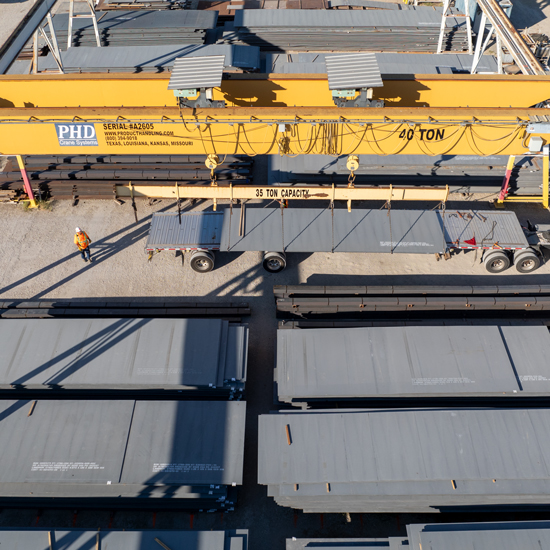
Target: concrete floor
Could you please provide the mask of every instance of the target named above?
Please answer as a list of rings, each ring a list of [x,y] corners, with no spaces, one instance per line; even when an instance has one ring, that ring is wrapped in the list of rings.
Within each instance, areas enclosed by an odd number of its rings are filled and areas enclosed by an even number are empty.
[[[27,14],[37,0],[0,0],[0,45],[4,44]]]
[[[407,523],[449,521],[445,515],[353,514],[348,524],[342,514],[312,515],[277,506],[266,494],[266,488],[257,484],[257,417],[275,409],[272,386],[276,327],[275,308],[272,292],[272,285],[305,283],[320,284],[485,284],[548,283],[550,263],[530,275],[520,275],[513,268],[501,275],[489,275],[472,252],[455,256],[449,261],[436,262],[432,256],[321,253],[289,255],[289,267],[280,274],[268,274],[260,267],[260,253],[218,254],[216,270],[208,274],[196,274],[183,259],[169,252],[160,253],[148,264],[144,250],[152,211],[175,211],[174,205],[166,200],[149,207],[145,202],[138,202],[139,223],[135,223],[130,203],[119,206],[109,201],[85,201],[74,208],[62,200],[50,211],[24,211],[21,207],[8,204],[0,205],[0,298],[24,298],[117,297],[198,297],[202,300],[225,301],[232,297],[248,301],[251,307],[250,331],[244,483],[236,511],[224,514],[190,514],[174,511],[116,511],[71,510],[3,509],[0,513],[0,526],[21,527],[153,528],[212,529],[249,528],[251,550],[283,550],[285,537],[382,537],[404,535]],[[93,240],[92,251],[95,263],[84,264],[73,244],[73,230],[78,225],[85,229]],[[521,221],[528,218],[535,223],[550,223],[550,214],[538,206],[515,206]],[[523,516],[517,514],[494,517],[477,514],[462,514],[451,517],[453,521],[505,520]],[[550,519],[550,514],[536,514],[537,519]],[[472,208],[472,203],[461,204],[460,208]],[[523,519],[535,519],[531,513]]]
[[[522,0],[518,2],[514,1],[512,10],[511,21],[518,30],[527,30],[531,33],[542,33],[550,36],[550,2],[547,0]]]

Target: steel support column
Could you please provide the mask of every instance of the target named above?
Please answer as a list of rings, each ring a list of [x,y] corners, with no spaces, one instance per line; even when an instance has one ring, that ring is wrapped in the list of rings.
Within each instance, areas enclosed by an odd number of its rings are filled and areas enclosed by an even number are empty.
[[[25,167],[23,159],[21,155],[16,155],[17,161],[21,172],[24,185],[25,192],[26,192],[29,199],[29,206],[32,208],[36,208],[37,206],[32,189]]]

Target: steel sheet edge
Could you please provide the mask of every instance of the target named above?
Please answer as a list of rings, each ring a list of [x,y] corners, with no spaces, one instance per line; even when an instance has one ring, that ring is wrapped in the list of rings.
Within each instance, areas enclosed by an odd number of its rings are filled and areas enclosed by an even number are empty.
[[[345,110],[334,108],[248,108],[243,107],[186,112],[171,108],[134,108],[0,109],[0,154],[195,154],[213,153],[220,154],[373,154],[377,155],[398,154],[440,155],[444,154],[505,155],[526,153],[528,114],[537,115],[541,109],[398,109],[394,108]]]
[[[67,529],[0,528],[0,547],[12,550],[43,550],[48,547],[52,549],[75,550],[91,549],[116,550],[135,550],[168,548],[174,550],[248,550],[248,530],[212,531],[190,531],[157,529],[153,530],[128,530],[106,529],[97,530]]]

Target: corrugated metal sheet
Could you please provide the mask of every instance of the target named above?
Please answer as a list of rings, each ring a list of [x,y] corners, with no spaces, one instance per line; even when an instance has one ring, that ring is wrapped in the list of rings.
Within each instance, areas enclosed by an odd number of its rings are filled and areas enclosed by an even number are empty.
[[[0,321],[0,388],[8,389],[14,386],[22,388],[107,389],[133,389],[223,386],[225,380],[238,377],[238,382],[245,383],[248,327],[229,325],[228,321],[212,319],[4,319]],[[23,345],[25,341],[33,341],[33,346]]]
[[[448,210],[443,213],[437,212],[444,229],[446,243],[455,243],[459,246],[465,247],[472,246],[464,241],[475,239],[478,247],[491,247],[496,244],[503,247],[528,248],[528,242],[515,213],[504,211],[499,212],[489,211],[462,211]]]
[[[354,54],[336,55],[326,58],[326,66],[328,77],[330,90],[344,90],[366,88],[382,87],[383,83],[375,54],[371,53],[363,53],[361,54]]]
[[[197,88],[211,88],[220,86],[222,77],[225,60],[225,56],[213,56],[190,58],[179,58],[175,60],[170,79],[168,89],[177,90],[185,90]]]
[[[291,208],[282,210],[270,208],[256,209],[246,209],[243,237],[239,236],[240,216],[238,211],[231,215],[229,209],[225,209],[220,250],[241,251],[251,250],[264,251],[308,252],[382,252],[405,253],[428,253],[443,252],[445,248],[442,231],[435,212],[429,211],[397,210],[388,211],[355,209],[351,211],[336,209]]]
[[[201,531],[163,530],[115,530],[109,529],[93,530],[71,529],[0,529],[0,546],[12,550],[43,550],[50,547],[50,537],[52,542],[51,549],[76,550],[92,549],[103,550],[139,550],[161,548],[157,539],[171,550],[247,550],[248,530],[226,531]]]
[[[545,395],[550,391],[550,365],[541,358],[550,353],[550,337],[547,327],[451,326],[424,326],[420,327],[384,327],[335,329],[279,330],[277,334],[277,388],[279,399],[291,402],[313,398],[392,397],[403,396],[502,395],[529,392]]]
[[[154,213],[152,218],[150,231],[145,249],[150,250],[168,248],[202,248],[215,249],[219,248],[223,218],[223,212],[199,212],[195,213],[187,213],[181,216],[181,225],[178,214],[164,213]]]

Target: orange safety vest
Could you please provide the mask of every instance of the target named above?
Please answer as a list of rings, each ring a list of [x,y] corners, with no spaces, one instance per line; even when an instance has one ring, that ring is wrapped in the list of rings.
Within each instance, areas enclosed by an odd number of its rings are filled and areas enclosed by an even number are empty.
[[[81,231],[81,232],[75,234],[74,241],[77,246],[80,250],[82,250],[86,249],[89,245],[89,238],[87,234],[85,232]]]

